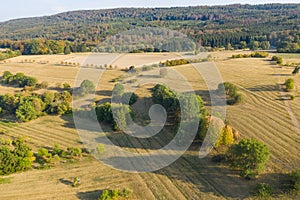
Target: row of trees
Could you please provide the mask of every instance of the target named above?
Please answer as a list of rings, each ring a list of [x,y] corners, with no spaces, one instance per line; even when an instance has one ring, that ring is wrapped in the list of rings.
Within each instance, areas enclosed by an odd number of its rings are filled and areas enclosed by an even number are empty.
[[[247,54],[236,54],[232,55],[232,58],[252,58],[250,57],[255,58],[265,58],[269,56],[270,55],[266,52],[253,52],[255,53]]]
[[[54,54],[59,54],[63,53],[65,54],[69,54],[72,52],[86,52],[90,51],[90,47],[89,49],[86,44],[82,43],[73,43],[63,40],[57,40],[35,39],[31,39],[33,40],[16,41],[0,40],[0,46],[1,48],[5,48],[12,49],[7,51],[9,56],[10,55],[14,55],[13,57],[23,54],[24,55],[33,55]],[[1,54],[0,56],[0,61],[1,59]],[[10,57],[5,58],[6,59]]]

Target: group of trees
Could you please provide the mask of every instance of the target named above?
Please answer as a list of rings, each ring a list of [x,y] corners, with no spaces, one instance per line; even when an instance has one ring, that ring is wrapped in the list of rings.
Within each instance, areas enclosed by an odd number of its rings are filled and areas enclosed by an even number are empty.
[[[241,176],[249,178],[257,176],[264,169],[265,163],[269,160],[270,153],[266,145],[258,141],[251,139],[245,139],[234,145],[235,140],[239,137],[238,132],[231,127],[228,123],[224,124],[220,118],[209,116],[208,112],[203,107],[203,103],[200,97],[183,94],[177,94],[169,88],[163,85],[158,84],[153,88],[152,97],[154,103],[160,104],[166,108],[168,115],[179,115],[181,117],[185,116],[187,121],[180,122],[185,123],[199,116],[198,138],[202,140],[206,137],[210,126],[212,131],[209,136],[215,139],[214,147],[217,148],[220,146],[230,146],[226,155],[231,167],[240,170]],[[231,93],[236,95],[237,89],[231,84],[225,83],[226,92]],[[179,123],[179,121],[172,120],[173,123]],[[184,105],[179,106],[179,102]],[[199,113],[194,111],[199,110]],[[200,106],[197,108],[194,106]]]
[[[113,130],[118,131],[125,130],[129,124],[130,124],[131,120],[134,116],[133,112],[129,105],[119,104],[112,104],[107,102],[96,107],[96,112],[97,118],[99,122],[104,122],[111,125],[113,129]]]
[[[54,145],[54,148],[50,150],[43,148],[39,148],[37,154],[36,159],[37,163],[39,163],[41,167],[41,168],[50,167],[51,167],[57,164],[62,160],[60,159],[74,159],[76,160],[81,158],[82,156],[82,152],[81,148],[75,147],[68,147],[67,150],[65,150],[61,148],[57,145]]]
[[[47,90],[43,95],[31,94],[13,94],[15,95],[10,94],[0,95],[0,113],[2,116],[7,115],[14,115],[20,122],[25,122],[36,119],[41,116],[48,114],[56,114],[61,115],[66,113],[70,113],[72,110],[71,105],[72,97],[70,92],[66,91],[59,93],[54,93]]]
[[[235,85],[229,82],[226,82],[219,84],[218,89],[219,92],[224,91],[227,97],[227,103],[230,105],[236,104],[244,102],[245,98],[244,95],[239,92],[239,88]]]
[[[5,140],[1,139],[0,142],[0,175],[6,175],[17,172],[24,171],[32,167],[32,163],[35,159],[35,158],[31,149],[25,142],[23,138],[17,138],[12,141],[10,140]]]
[[[15,85],[19,87],[23,87],[27,86],[32,87],[37,86],[35,85],[39,82],[38,81],[37,79],[33,77],[27,76],[23,73],[16,73],[15,75],[8,71],[5,71],[2,76],[2,82],[6,84],[13,85]]]
[[[232,58],[252,58],[250,57],[255,58],[265,58],[269,56],[270,55],[266,52],[253,52],[255,53],[247,54],[236,54],[232,55]]]
[[[114,86],[112,100],[112,104],[108,102],[100,105],[96,106],[96,112],[97,118],[99,122],[104,122],[110,124],[115,131],[120,131],[126,129],[126,127],[131,124],[130,123],[134,117],[134,114],[130,106],[131,105],[135,103],[137,101],[138,97],[135,93],[128,92],[124,93],[124,87],[122,84],[118,83]]]
[[[9,49],[8,49],[4,52],[0,52],[0,61],[15,57],[20,56],[21,54],[21,52],[19,50],[13,51]]]
[[[284,53],[282,52],[289,53],[300,53],[300,29],[299,26],[297,30],[288,30],[281,32],[277,34],[277,52]]]

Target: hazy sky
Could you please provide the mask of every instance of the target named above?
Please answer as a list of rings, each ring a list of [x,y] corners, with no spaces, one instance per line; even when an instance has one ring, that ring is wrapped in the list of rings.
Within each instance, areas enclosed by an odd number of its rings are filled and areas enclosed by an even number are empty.
[[[237,3],[249,3],[249,0],[171,0],[116,0],[110,0],[106,1],[102,0],[17,0],[9,0],[1,3],[0,21],[6,21],[6,20],[24,17],[40,16],[49,15],[72,10],[93,9],[113,8],[120,7],[162,7],[181,6],[204,5],[219,5]],[[300,0],[252,0],[250,4],[275,3],[300,3]]]

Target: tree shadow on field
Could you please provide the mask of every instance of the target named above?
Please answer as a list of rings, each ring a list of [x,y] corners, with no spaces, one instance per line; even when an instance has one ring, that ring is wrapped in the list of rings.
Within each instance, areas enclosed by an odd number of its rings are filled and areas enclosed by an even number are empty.
[[[289,77],[294,75],[291,74],[265,74],[267,75],[279,77],[283,76],[281,77],[285,76],[283,77]]]
[[[77,197],[81,200],[94,200],[99,199],[100,195],[102,194],[102,190],[95,190],[93,191],[83,192],[79,192],[77,193]]]
[[[95,95],[106,96],[111,97],[112,95],[112,91],[110,90],[98,90],[100,91],[96,91],[95,94]]]
[[[275,85],[261,85],[253,87],[247,88],[246,89],[253,92],[270,92],[274,91],[275,92],[280,91],[280,87],[278,85],[274,84]]]
[[[67,185],[71,185],[74,183],[72,181],[63,179],[62,177],[60,180],[59,178],[60,183]]]
[[[76,128],[73,117],[72,115],[63,115],[62,114],[61,119],[63,119],[65,123],[64,124],[63,126],[67,128],[69,128],[76,129]]]
[[[181,188],[193,188],[196,194],[199,193],[209,193],[214,195],[231,199],[243,199],[255,196],[255,189],[258,183],[269,183],[274,189],[274,195],[277,196],[283,193],[284,182],[286,182],[286,175],[278,173],[262,174],[256,179],[248,180],[239,176],[239,172],[228,168],[228,163],[222,162],[214,162],[212,159],[214,155],[208,155],[207,157],[199,159],[198,155],[201,144],[193,144],[189,151],[188,151],[175,162],[164,168],[150,173],[162,175],[169,178],[172,183],[175,183],[176,187]],[[124,157],[114,157],[109,159],[116,161],[121,162]],[[145,162],[145,168],[152,164],[155,166],[156,162]],[[192,199],[193,194],[189,194],[192,196],[187,196],[187,199]],[[121,167],[119,165],[113,167]],[[167,160],[166,158],[161,160]]]

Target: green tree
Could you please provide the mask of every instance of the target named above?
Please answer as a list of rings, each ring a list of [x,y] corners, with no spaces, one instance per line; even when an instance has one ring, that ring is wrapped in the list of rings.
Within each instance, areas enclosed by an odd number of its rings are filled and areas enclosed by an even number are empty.
[[[71,50],[69,45],[66,45],[64,49],[64,54],[67,55],[71,53]]]
[[[90,94],[94,92],[95,90],[95,86],[93,82],[89,80],[85,80],[81,83],[80,88],[80,93],[83,95]]]
[[[127,105],[119,104],[114,104],[112,108],[113,118],[113,123],[112,125],[114,130],[117,131],[125,130],[129,124],[130,120],[130,119],[132,116],[132,112],[131,108]]]
[[[124,92],[124,86],[122,84],[119,83],[115,84],[115,85],[113,89],[113,95],[116,96],[122,96],[122,95]]]
[[[261,173],[264,169],[266,163],[269,159],[270,155],[270,151],[266,145],[254,139],[243,139],[237,144],[232,145],[229,149],[227,153],[227,155],[230,161],[230,165],[232,168],[240,170],[240,174],[241,176],[249,178],[254,177]]]
[[[31,99],[27,99],[20,105],[16,111],[16,118],[22,122],[27,122],[31,120],[36,119],[40,116],[41,116],[43,108],[43,102],[38,98],[29,98]]]
[[[259,42],[257,41],[251,41],[249,45],[249,48],[252,50],[257,50],[259,47]]]
[[[13,148],[12,149],[14,150],[11,150],[11,146],[9,146],[9,144],[4,145],[0,145],[0,175],[7,175],[15,172],[24,171],[28,169],[32,166],[32,162],[35,158],[31,149],[25,142],[24,139],[18,138],[16,138],[12,143]]]

